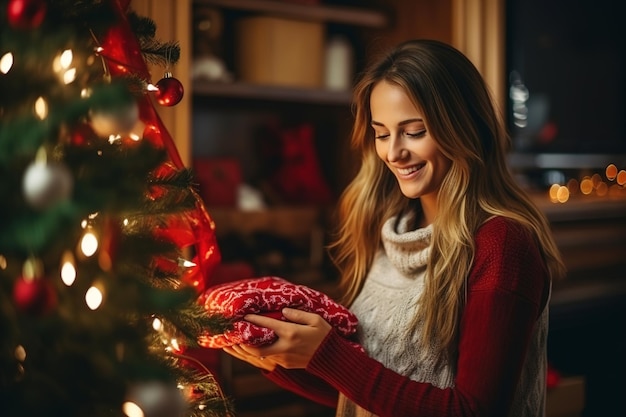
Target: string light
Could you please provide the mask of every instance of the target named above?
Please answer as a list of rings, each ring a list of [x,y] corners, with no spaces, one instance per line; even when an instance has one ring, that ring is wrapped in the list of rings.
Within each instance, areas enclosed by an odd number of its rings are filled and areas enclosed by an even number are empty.
[[[35,102],[34,110],[36,115],[42,120],[43,120],[47,117],[48,113],[48,106],[46,101],[43,97],[39,97]]]
[[[125,414],[129,417],[144,417],[144,415],[143,411],[138,405],[133,402],[129,401],[127,401],[122,405],[122,409]]]
[[[86,257],[90,257],[95,254],[97,250],[99,245],[97,236],[95,234],[92,230],[88,229],[83,236],[80,243],[80,248],[82,252]]]
[[[14,60],[13,55],[11,52],[7,52],[7,53],[3,55],[0,59],[0,72],[4,74],[6,74],[9,72],[13,65]]]
[[[159,331],[159,332],[164,330],[164,326],[162,321],[158,318],[154,318],[153,323],[152,321],[152,326],[155,331]]]
[[[77,274],[75,266],[74,257],[70,251],[65,251],[62,258],[61,278],[65,285],[70,286],[74,283]]]
[[[190,268],[188,267],[193,267],[197,266],[197,264],[191,261],[187,260],[183,258],[178,258],[178,266],[185,267]]]
[[[101,290],[95,286],[91,286],[87,291],[85,296],[85,300],[87,305],[91,310],[95,310],[101,306],[104,296]]]
[[[552,181],[553,185],[549,189],[548,193],[550,200],[554,203],[563,203],[579,193],[583,196],[594,196],[602,198],[619,198],[626,195],[626,170],[618,168],[615,164],[612,163],[607,165],[604,171],[605,180],[600,173],[594,173],[590,175],[585,175],[579,182],[574,178],[567,180],[566,190],[561,188],[560,181]]]

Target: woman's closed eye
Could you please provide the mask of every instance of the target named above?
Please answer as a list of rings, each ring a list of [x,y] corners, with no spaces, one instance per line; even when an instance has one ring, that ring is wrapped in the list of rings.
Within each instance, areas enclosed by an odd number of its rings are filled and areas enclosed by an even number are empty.
[[[419,138],[424,137],[427,132],[426,128],[421,130],[415,131],[406,131],[402,132],[402,134],[410,138]],[[383,133],[375,133],[375,139],[383,140],[389,137],[391,133],[385,132]]]
[[[427,132],[426,128],[418,131],[407,131],[406,130],[405,135],[411,138],[419,138],[425,136],[425,135]]]

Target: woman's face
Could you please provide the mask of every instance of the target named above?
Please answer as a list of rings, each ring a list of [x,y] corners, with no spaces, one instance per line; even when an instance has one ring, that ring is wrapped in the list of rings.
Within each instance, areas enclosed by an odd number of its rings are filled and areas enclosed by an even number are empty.
[[[426,121],[402,88],[396,85],[383,81],[375,85],[370,96],[371,124],[375,133],[377,154],[396,177],[402,193],[409,198],[418,198],[431,197],[435,200],[443,180],[451,165],[451,161],[441,153],[435,141],[429,133],[426,126]]]

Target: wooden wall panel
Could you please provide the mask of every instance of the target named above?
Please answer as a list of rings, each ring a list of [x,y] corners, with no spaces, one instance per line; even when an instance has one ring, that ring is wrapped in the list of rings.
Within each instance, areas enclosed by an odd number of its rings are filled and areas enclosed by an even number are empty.
[[[453,45],[465,53],[477,67],[485,79],[495,99],[503,112],[506,95],[505,72],[505,0],[452,0],[452,31],[451,36]]]

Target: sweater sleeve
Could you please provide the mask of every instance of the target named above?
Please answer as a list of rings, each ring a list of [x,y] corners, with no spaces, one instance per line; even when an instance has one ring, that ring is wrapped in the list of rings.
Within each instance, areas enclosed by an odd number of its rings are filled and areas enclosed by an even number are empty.
[[[288,369],[277,367],[273,372],[262,372],[265,376],[279,386],[318,403],[332,408],[336,407],[338,398],[338,391],[322,379],[302,369]]]
[[[392,371],[365,354],[357,351],[333,331],[322,344],[310,362],[307,370],[327,381],[357,404],[381,417],[414,416],[504,416],[508,414],[522,367],[533,328],[545,301],[545,288],[549,285],[541,256],[531,235],[511,221],[497,218],[486,223],[477,234],[475,261],[469,276],[467,301],[460,320],[458,359],[454,388],[440,389],[430,384],[413,381]]]

